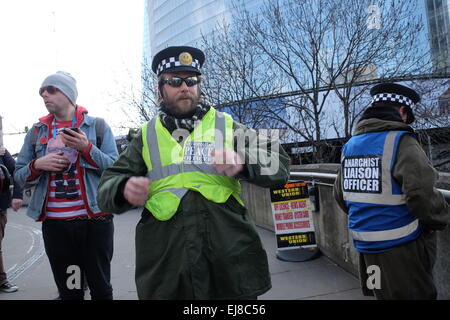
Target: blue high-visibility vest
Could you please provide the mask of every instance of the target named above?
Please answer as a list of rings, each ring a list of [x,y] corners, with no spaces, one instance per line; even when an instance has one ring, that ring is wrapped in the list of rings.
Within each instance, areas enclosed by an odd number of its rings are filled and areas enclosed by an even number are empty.
[[[402,136],[410,133],[406,131],[382,131],[362,134],[352,137],[343,148],[341,161],[343,197],[348,208],[348,226],[356,249],[363,253],[371,253],[388,251],[401,244],[415,239],[422,233],[418,218],[408,209],[401,187],[392,176],[392,171],[396,158],[396,154],[399,142]]]

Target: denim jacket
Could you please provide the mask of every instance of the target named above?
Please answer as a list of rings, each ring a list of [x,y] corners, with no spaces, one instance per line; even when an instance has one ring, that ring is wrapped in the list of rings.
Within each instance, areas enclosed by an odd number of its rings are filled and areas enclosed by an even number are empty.
[[[49,134],[49,127],[53,116],[47,116],[42,118],[32,129],[27,132],[22,148],[17,159],[16,167],[14,178],[20,185],[24,186],[25,184],[34,185],[35,189],[27,209],[27,215],[35,220],[39,220],[46,201],[49,184],[49,172],[44,171],[38,176],[34,180],[30,180],[32,173],[30,165],[33,160],[44,156],[46,151]],[[96,118],[87,115],[87,110],[80,106],[77,106],[77,118],[83,119],[79,128],[85,133],[92,144],[92,147],[89,153],[91,158],[97,167],[87,161],[83,156],[79,155],[80,166],[84,172],[83,177],[88,208],[94,215],[101,212],[97,204],[97,188],[102,172],[114,163],[118,156],[118,153],[113,134],[109,126],[105,123],[103,137],[100,150],[96,145]],[[37,130],[37,140],[34,147],[32,140],[33,130]]]

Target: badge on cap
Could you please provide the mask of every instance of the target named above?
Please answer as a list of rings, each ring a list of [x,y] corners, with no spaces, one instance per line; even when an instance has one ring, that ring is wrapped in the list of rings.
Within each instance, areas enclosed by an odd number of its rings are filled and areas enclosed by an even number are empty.
[[[187,52],[182,52],[179,56],[179,60],[182,65],[191,65],[193,60],[193,58],[191,54]]]

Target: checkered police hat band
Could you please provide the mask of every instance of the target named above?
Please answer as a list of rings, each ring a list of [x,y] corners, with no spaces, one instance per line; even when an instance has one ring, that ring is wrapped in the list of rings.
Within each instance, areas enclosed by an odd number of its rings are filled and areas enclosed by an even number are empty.
[[[163,71],[174,67],[187,66],[179,61],[178,58],[172,57],[162,60],[161,63],[158,65],[157,72],[158,75],[163,72]],[[191,66],[197,69],[200,69],[200,64],[198,60],[194,59],[192,63],[188,66]]]
[[[388,93],[381,93],[383,94],[378,94],[373,97],[372,103],[376,102],[385,101],[394,102],[411,107],[413,104],[412,100],[407,97],[401,95]]]

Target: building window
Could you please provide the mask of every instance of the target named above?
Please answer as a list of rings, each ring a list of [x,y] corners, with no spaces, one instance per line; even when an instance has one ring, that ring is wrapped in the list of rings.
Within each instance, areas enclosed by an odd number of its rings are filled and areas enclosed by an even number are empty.
[[[450,88],[441,96],[440,96],[438,100],[439,106],[440,115],[442,116],[446,116],[450,115]]]

